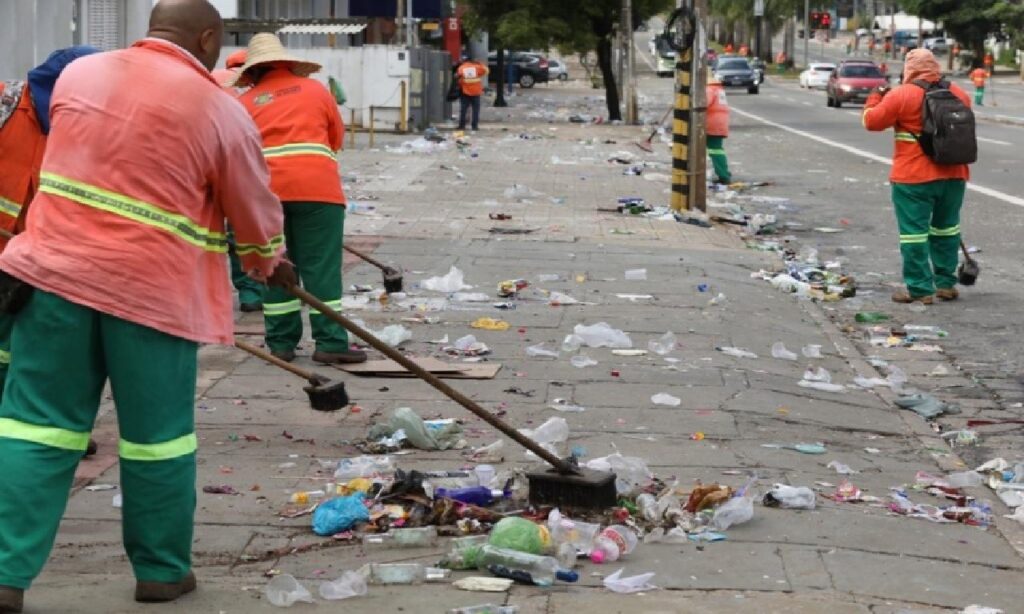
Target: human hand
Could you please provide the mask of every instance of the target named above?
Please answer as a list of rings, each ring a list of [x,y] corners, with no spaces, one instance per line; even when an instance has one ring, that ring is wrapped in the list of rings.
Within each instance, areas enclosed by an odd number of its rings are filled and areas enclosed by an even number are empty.
[[[292,263],[287,260],[282,258],[279,262],[271,275],[267,278],[266,282],[268,286],[274,286],[286,289],[298,285],[298,279]]]

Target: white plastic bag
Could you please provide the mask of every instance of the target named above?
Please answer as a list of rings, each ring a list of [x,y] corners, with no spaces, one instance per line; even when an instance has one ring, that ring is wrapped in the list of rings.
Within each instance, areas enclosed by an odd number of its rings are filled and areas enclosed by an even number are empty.
[[[588,326],[579,324],[574,327],[573,334],[582,344],[594,348],[604,347],[617,348],[632,348],[632,342],[629,336],[623,330],[612,328],[607,322],[601,322]],[[563,343],[563,350],[566,344]]]
[[[737,496],[729,500],[716,509],[711,522],[711,526],[718,530],[725,530],[732,526],[747,522],[753,518],[753,504],[751,499],[745,496]]]
[[[756,354],[748,350],[740,348],[728,346],[715,347],[717,350],[729,356],[740,358],[748,358],[755,359],[759,357]]]
[[[663,405],[675,407],[681,405],[681,399],[670,394],[664,393],[657,393],[651,397],[652,404]]]
[[[464,283],[464,272],[453,265],[445,276],[437,276],[429,278],[420,282],[420,287],[427,290],[445,293],[453,293],[473,287]]]
[[[648,347],[649,351],[663,356],[672,352],[676,347],[677,343],[677,339],[673,332],[669,331],[662,335],[657,339],[648,340]]]
[[[546,349],[543,343],[532,346],[528,346],[525,351],[526,355],[532,357],[540,357],[559,358],[559,352]]]
[[[773,344],[771,348],[771,353],[774,358],[795,361],[799,358],[795,353],[790,351],[785,347],[784,343],[780,341]]]
[[[649,583],[656,573],[650,572],[624,578],[620,576],[625,569],[620,569],[612,574],[604,578],[603,583],[605,587],[614,592],[625,594],[657,589],[658,587]]]
[[[585,354],[579,354],[574,356],[570,359],[570,363],[577,368],[585,368],[591,366],[597,365],[599,362],[591,358]]]

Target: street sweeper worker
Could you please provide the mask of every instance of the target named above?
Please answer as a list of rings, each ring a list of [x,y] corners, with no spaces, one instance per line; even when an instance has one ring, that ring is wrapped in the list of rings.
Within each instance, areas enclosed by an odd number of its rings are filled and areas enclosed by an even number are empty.
[[[714,77],[710,77],[706,88],[707,108],[706,130],[707,136],[707,152],[712,161],[717,183],[730,184],[732,179],[724,146],[729,130],[729,109],[725,91],[721,81]]]
[[[253,36],[247,50],[247,60],[240,70],[239,83],[253,86],[239,98],[260,130],[264,154],[271,173],[271,188],[283,203],[287,250],[304,288],[336,311],[341,309],[342,287],[341,264],[346,201],[339,176],[336,152],[343,147],[344,127],[335,99],[322,84],[307,76],[321,69],[321,65],[289,55],[275,34],[261,33]],[[293,360],[303,332],[300,301],[282,289],[272,287],[264,298],[263,307],[267,345],[274,355],[286,361]],[[319,312],[311,311],[310,319],[315,348],[312,359],[321,363],[355,363],[366,361],[366,353],[350,347],[348,333],[343,327]]]
[[[43,63],[28,72],[27,80],[0,82],[0,229],[14,234],[23,228],[28,206],[38,187],[40,169],[47,136],[50,130],[49,103],[56,80],[67,65],[78,58],[100,51],[92,47],[77,46],[53,51]],[[11,359],[10,338],[13,322],[12,316],[0,312],[0,392],[1,396]],[[0,252],[6,247],[8,239],[0,236]],[[91,443],[88,451],[95,452],[95,444]]]
[[[894,128],[895,143],[890,178],[895,214],[898,226],[903,278],[906,287],[895,292],[891,297],[894,302],[931,304],[934,297],[948,301],[958,299],[956,271],[960,238],[960,213],[970,169],[966,164],[941,165],[927,156],[918,140],[923,129],[922,107],[926,90],[915,82],[934,84],[941,81],[941,67],[930,50],[916,49],[908,53],[905,62],[902,84],[891,90],[876,91],[869,95],[862,116],[863,125],[871,132]],[[949,84],[949,90],[969,108],[970,97],[955,84]]]
[[[231,293],[224,267],[226,217],[236,229],[243,264],[256,277],[275,284],[294,284],[294,273],[283,255],[283,223],[279,201],[271,191],[257,128],[209,75],[220,50],[223,27],[217,10],[205,0],[161,0],[152,10],[148,36],[128,48],[80,58],[66,68],[53,91],[48,142],[25,231],[11,240],[0,261],[11,298],[2,307],[15,313],[10,379],[0,411],[0,612],[21,612],[23,595],[48,558],[108,378],[117,409],[124,544],[136,578],[136,601],[169,601],[196,588],[191,562],[196,472],[194,404],[199,343],[233,344]]]

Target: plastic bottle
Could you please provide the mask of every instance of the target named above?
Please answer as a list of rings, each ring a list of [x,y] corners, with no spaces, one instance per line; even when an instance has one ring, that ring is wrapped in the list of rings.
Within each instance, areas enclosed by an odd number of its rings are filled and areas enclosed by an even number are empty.
[[[594,541],[601,529],[601,525],[572,519],[562,516],[558,509],[554,509],[549,514],[547,524],[553,540],[557,543],[570,545],[580,554],[589,555],[592,549]]]
[[[440,487],[434,490],[434,499],[449,499],[462,503],[485,507],[492,505],[496,501],[505,498],[511,498],[511,489],[497,490],[482,485],[462,488],[446,488]]]
[[[574,571],[563,569],[555,558],[527,553],[498,547],[489,544],[481,547],[477,562],[478,569],[487,570],[490,566],[503,567],[509,570],[525,572],[529,575],[533,583],[540,586],[551,586],[556,579],[566,582],[577,582],[578,574]]]
[[[319,499],[325,496],[325,490],[315,490],[311,491],[298,491],[292,494],[289,501],[294,504],[306,505],[312,500]]]
[[[448,610],[448,614],[518,614],[520,610],[518,605],[514,605],[502,606],[488,603],[479,605],[455,608]]]
[[[657,500],[652,494],[645,493],[640,495],[636,498],[636,505],[642,516],[648,521],[655,522],[659,520],[660,516]]]
[[[795,487],[782,484],[775,484],[769,492],[765,494],[763,501],[764,505],[770,507],[778,506],[779,507],[793,509],[815,509],[816,497],[814,492],[810,488],[804,487]]]
[[[442,568],[458,570],[477,569],[477,560],[481,547],[487,543],[488,535],[474,535],[452,539],[449,543],[449,549],[437,566]]]
[[[619,525],[613,525],[603,530],[596,539],[590,555],[591,560],[596,563],[613,562],[631,553],[635,548],[638,542],[636,535],[626,527]]]
[[[361,571],[368,584],[382,585],[387,584],[419,584],[423,582],[431,582],[444,581],[450,577],[450,570],[433,567],[427,567],[418,563],[409,564],[403,563],[372,563],[366,565]]]
[[[874,323],[886,321],[890,319],[890,315],[880,312],[858,312],[855,316],[855,321],[861,323]]]
[[[983,481],[983,476],[979,473],[975,471],[965,471],[948,474],[946,480],[950,487],[957,488],[980,486]]]
[[[375,544],[396,547],[433,547],[437,545],[438,537],[436,527],[429,526],[416,528],[394,529],[384,534],[370,534],[363,537],[364,544]]]

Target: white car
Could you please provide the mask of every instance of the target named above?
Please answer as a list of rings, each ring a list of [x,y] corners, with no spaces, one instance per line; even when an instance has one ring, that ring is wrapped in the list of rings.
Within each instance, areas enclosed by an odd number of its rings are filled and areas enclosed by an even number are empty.
[[[560,81],[564,81],[568,80],[568,69],[564,62],[550,58],[548,61],[548,67],[549,79],[553,80],[556,79]]]
[[[811,63],[807,69],[800,73],[799,78],[799,83],[800,87],[809,89],[818,88],[824,89],[828,82],[830,76],[837,65],[830,63]]]

